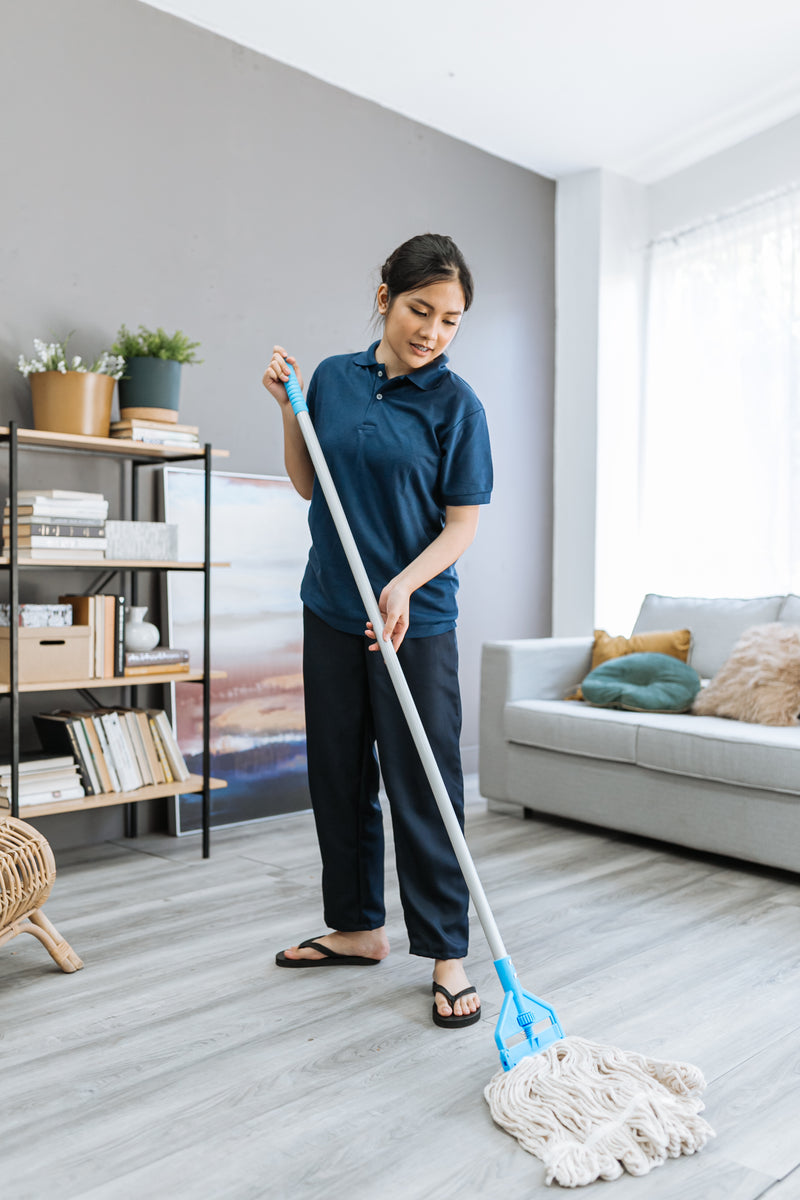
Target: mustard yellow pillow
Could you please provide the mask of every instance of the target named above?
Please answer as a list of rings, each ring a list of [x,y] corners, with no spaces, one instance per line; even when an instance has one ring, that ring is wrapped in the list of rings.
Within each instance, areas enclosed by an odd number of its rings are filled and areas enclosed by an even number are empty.
[[[591,671],[604,662],[634,653],[657,653],[669,655],[683,662],[687,662],[691,645],[691,631],[687,629],[671,631],[656,631],[633,635],[629,638],[622,636],[611,636],[603,629],[595,629],[594,634],[594,641],[591,664]],[[576,691],[567,697],[568,700],[583,700],[583,695],[580,686]]]

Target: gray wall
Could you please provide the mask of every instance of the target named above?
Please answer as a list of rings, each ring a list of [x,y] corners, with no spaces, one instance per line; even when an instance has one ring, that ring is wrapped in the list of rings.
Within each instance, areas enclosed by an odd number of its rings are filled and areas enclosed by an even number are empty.
[[[476,301],[452,349],[452,366],[472,383],[487,407],[496,467],[496,496],[482,519],[477,541],[462,560],[460,641],[465,708],[464,765],[475,770],[480,646],[488,638],[548,634],[551,590],[554,205],[555,184],[133,0],[18,0],[4,5],[0,66],[4,183],[0,191],[0,288],[0,417],[31,424],[28,384],[14,371],[18,353],[32,351],[32,339],[75,330],[74,349],[87,355],[107,345],[121,322],[180,328],[202,343],[203,365],[183,370],[181,419],[200,424],[203,437],[231,450],[228,469],[256,473],[283,473],[279,415],[259,383],[274,341],[291,348],[308,375],[322,356],[368,345],[377,268],[390,249],[410,235],[430,229],[450,234],[460,243],[476,275]],[[89,486],[85,459],[37,458],[60,486]],[[82,824],[69,817],[71,837],[106,835],[120,818],[113,809]],[[99,463],[91,467],[91,484],[115,497],[119,489],[117,469]]]

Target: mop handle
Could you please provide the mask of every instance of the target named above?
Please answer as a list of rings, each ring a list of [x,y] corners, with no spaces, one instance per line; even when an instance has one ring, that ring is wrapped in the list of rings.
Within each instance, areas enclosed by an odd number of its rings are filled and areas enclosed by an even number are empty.
[[[377,637],[378,644],[395,690],[475,908],[495,960],[506,959],[506,951],[472,858],[393,644],[383,638],[383,622],[378,605],[312,423],[307,406],[292,366],[288,365],[290,377],[285,387],[340,539],[368,618]]]

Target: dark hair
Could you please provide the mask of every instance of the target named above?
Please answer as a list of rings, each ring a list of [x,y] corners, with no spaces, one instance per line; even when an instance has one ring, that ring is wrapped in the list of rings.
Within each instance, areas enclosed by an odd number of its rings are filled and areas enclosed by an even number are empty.
[[[435,282],[456,278],[462,287],[464,298],[464,311],[468,310],[473,300],[474,286],[471,273],[461,252],[450,236],[427,233],[413,237],[402,244],[388,257],[381,269],[381,280],[388,288],[390,306],[397,295],[423,287]]]

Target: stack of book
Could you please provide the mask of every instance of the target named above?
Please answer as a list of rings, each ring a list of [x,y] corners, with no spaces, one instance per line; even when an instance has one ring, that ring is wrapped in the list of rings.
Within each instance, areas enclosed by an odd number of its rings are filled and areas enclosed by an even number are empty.
[[[17,543],[20,556],[42,560],[65,558],[76,560],[102,560],[105,556],[106,544],[104,526],[108,511],[108,502],[102,494],[78,492],[56,489],[18,490],[17,497]],[[4,550],[8,551],[10,536],[10,503],[7,497],[4,510],[3,531]]]
[[[189,650],[158,646],[152,650],[144,651],[129,651],[125,653],[124,676],[136,676],[160,674],[178,674],[190,671]]]
[[[199,428],[195,426],[141,418],[113,422],[110,427],[111,437],[137,441],[145,444],[184,447],[191,449],[199,447]]]
[[[58,757],[40,756],[22,761],[19,765],[19,798],[21,806],[28,807],[79,798],[85,795],[85,790],[81,782],[78,766],[72,753]],[[5,764],[0,767],[0,812],[11,808],[11,764]]]
[[[190,774],[165,711],[157,709],[107,708],[81,712],[62,711],[34,715],[33,720],[45,750],[71,753],[77,764],[81,782],[88,796],[133,791],[145,786],[186,780]]]
[[[124,595],[97,594],[88,596],[71,594],[59,597],[59,603],[71,605],[73,625],[87,625],[90,630],[93,669],[91,678],[114,678],[123,676],[125,664],[124,642],[126,601]]]

